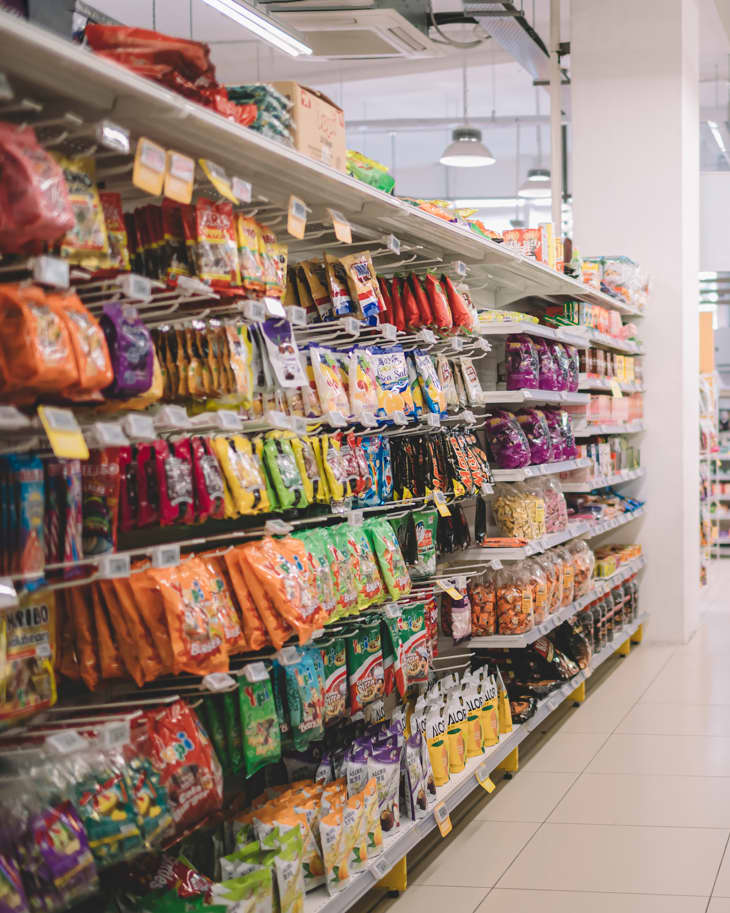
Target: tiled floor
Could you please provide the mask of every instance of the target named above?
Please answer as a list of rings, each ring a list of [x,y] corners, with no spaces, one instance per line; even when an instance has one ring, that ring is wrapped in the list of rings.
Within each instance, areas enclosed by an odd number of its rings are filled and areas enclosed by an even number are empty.
[[[561,719],[521,756],[519,772],[466,816],[464,823],[408,872],[410,887],[398,900],[383,900],[378,913],[461,913],[640,913],[730,913],[730,597],[730,562],[718,562],[702,600],[705,607],[702,627],[687,645],[675,648],[642,644],[591,689],[584,705],[564,711]]]

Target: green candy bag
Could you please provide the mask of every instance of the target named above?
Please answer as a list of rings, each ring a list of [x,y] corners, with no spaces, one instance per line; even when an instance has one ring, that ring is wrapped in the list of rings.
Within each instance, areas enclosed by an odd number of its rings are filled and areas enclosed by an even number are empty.
[[[335,583],[331,569],[327,548],[326,539],[321,530],[316,529],[291,533],[292,537],[300,540],[306,547],[312,560],[316,585],[316,592],[318,603],[326,612],[329,620],[334,613],[337,605],[337,597],[335,589]]]
[[[243,770],[243,743],[241,729],[240,713],[237,700],[237,695],[233,690],[221,694],[222,700],[223,717],[225,725],[225,739],[230,768],[233,773],[238,774]]]
[[[436,571],[436,538],[438,518],[438,512],[434,509],[418,510],[413,512],[413,518],[415,526],[417,556],[413,568],[413,576],[417,578],[432,576]]]
[[[221,904],[228,908],[235,907],[236,913],[273,913],[274,907],[273,876],[272,868],[264,866],[239,877],[214,884],[211,891],[211,900],[216,904]]]
[[[247,664],[239,680],[238,692],[243,742],[245,774],[248,778],[266,764],[279,762],[281,754],[281,744],[279,724],[271,683],[266,667],[262,662]]]
[[[275,490],[278,502],[283,511],[293,507],[302,508],[308,506],[309,502],[306,496],[300,473],[290,441],[278,437],[265,439],[263,452],[265,466]]]
[[[283,663],[286,679],[286,699],[294,749],[302,752],[310,742],[324,738],[324,665],[318,649],[301,653],[297,653],[297,659]]]
[[[221,695],[210,694],[203,697],[203,727],[209,735],[222,769],[226,774],[232,770],[227,747],[223,717],[223,709]]]
[[[409,594],[411,589],[411,580],[395,533],[388,520],[377,518],[372,518],[365,521],[364,526],[377,560],[381,575],[391,600],[395,601]]]

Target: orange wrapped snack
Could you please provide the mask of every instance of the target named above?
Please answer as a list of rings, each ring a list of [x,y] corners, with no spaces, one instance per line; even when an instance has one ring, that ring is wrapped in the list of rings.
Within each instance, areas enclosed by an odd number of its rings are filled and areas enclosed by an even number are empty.
[[[152,570],[148,572],[159,583],[164,603],[173,655],[173,674],[183,672],[200,675],[228,671],[228,656],[224,642],[223,626],[218,613],[218,604],[214,594],[215,585],[203,562],[195,556],[181,562],[177,567]]]
[[[91,583],[89,588],[96,632],[96,645],[98,653],[101,678],[106,679],[125,678],[127,670],[112,632],[111,626],[97,584]]]
[[[115,617],[120,616],[119,624],[125,626],[129,640],[129,646],[137,654],[143,681],[148,682],[157,678],[170,668],[163,665],[154,639],[146,622],[146,617],[141,613],[137,602],[134,598],[130,582],[127,578],[120,578],[115,580],[101,581],[101,585],[107,604],[112,622],[116,626]],[[121,638],[121,633],[117,629],[117,637]],[[120,649],[122,649],[122,643],[120,638]]]
[[[267,590],[270,585],[269,579],[274,572],[265,570],[270,560],[260,548],[260,543],[248,543],[237,549],[242,567],[250,593],[259,615],[268,631],[269,638],[275,649],[279,650],[294,632],[287,622],[278,612],[273,601],[269,596]],[[261,577],[258,576],[261,568]]]
[[[3,393],[23,390],[37,392],[59,392],[77,384],[80,379],[68,329],[65,323],[48,304],[42,290],[33,286],[21,287],[14,285],[0,286],[0,351],[5,377]]]
[[[223,626],[224,639],[227,650],[230,656],[246,650],[246,642],[238,615],[233,604],[231,593],[224,569],[224,563],[220,555],[208,553],[202,553],[198,556],[204,564],[211,576],[214,587],[214,596],[218,604],[218,613]]]
[[[57,673],[71,680],[80,680],[80,668],[74,640],[74,623],[69,593],[60,589],[56,594],[56,611],[55,615],[56,627],[55,639],[56,643],[56,657],[54,666]]]
[[[76,294],[70,295],[49,295],[46,299],[48,306],[62,319],[68,330],[78,372],[78,383],[62,392],[71,398],[99,392],[112,383],[114,377],[106,339],[99,323],[81,302]]]
[[[229,574],[235,596],[238,602],[244,635],[246,639],[246,650],[257,651],[270,643],[267,631],[255,605],[250,591],[247,585],[241,558],[240,548],[234,548],[224,554],[225,567]]]
[[[95,647],[95,632],[93,626],[92,611],[89,599],[89,587],[73,587],[68,592],[69,601],[68,608],[72,616],[76,648],[79,664],[79,675],[89,690],[94,691],[98,685],[100,676],[99,663]]]
[[[105,611],[115,635],[121,657],[126,668],[138,687],[142,686],[146,680],[140,657],[141,652],[147,646],[143,643],[138,644],[128,624],[127,618],[122,610],[111,580],[100,580],[97,585],[99,594],[103,603]]]
[[[149,640],[154,647],[155,663],[159,662],[159,675],[167,674],[173,671],[174,660],[172,647],[169,636],[165,608],[160,587],[157,580],[152,576],[151,571],[134,572],[129,578],[120,578],[116,583],[118,598],[123,609],[129,618],[137,616],[148,632]],[[156,676],[150,674],[150,680]]]

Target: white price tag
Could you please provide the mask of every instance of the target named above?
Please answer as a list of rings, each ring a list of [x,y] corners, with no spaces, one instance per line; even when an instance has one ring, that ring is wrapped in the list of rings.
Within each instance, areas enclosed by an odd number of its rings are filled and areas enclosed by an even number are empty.
[[[126,446],[130,443],[121,425],[116,422],[96,422],[93,427],[94,433],[99,443],[103,446]]]
[[[276,655],[277,660],[284,665],[290,665],[299,661],[300,655],[296,647],[292,646],[287,646],[281,648]]]
[[[404,412],[400,410],[397,410],[392,413],[392,419],[395,424],[401,426],[407,424],[407,420]]]
[[[487,352],[491,351],[491,346],[487,340],[482,337],[476,338],[476,344],[483,352]]]
[[[108,149],[120,152],[128,155],[131,150],[129,131],[123,127],[109,120],[101,120],[96,127],[96,138],[100,145]]]
[[[292,531],[294,527],[290,524],[280,519],[270,519],[265,521],[264,530],[266,535],[286,535]]]
[[[47,737],[45,741],[45,745],[52,750],[63,754],[67,754],[76,751],[86,750],[90,747],[88,741],[81,736],[76,730],[63,730]]]
[[[417,335],[420,341],[427,345],[433,345],[436,341],[436,336],[430,329],[424,328],[419,331]]]
[[[355,317],[345,317],[340,319],[340,324],[343,329],[348,335],[359,336],[360,332],[360,323]]]
[[[397,255],[400,255],[401,251],[401,243],[399,239],[394,234],[390,234],[383,237],[383,242],[388,249]]]
[[[431,427],[439,428],[441,425],[441,419],[439,414],[429,412],[425,414],[424,418],[425,420],[425,424]]]
[[[150,416],[137,414],[131,414],[124,417],[122,421],[122,425],[128,437],[134,440],[139,440],[148,441],[156,439],[157,435],[153,421]]]
[[[493,486],[486,482],[483,482],[480,488],[481,495],[489,495],[493,494]]]
[[[180,565],[180,545],[175,543],[165,545],[156,547],[152,550],[151,557],[151,562],[152,566],[157,568],[174,567]]]
[[[242,430],[242,421],[241,416],[231,410],[218,410],[215,414],[219,426],[222,430],[229,431],[238,431]]]
[[[132,273],[118,276],[118,281],[121,289],[126,297],[136,300],[146,301],[152,299],[152,284],[149,278]]]
[[[498,559],[494,559],[491,561],[491,565],[492,569],[497,570],[501,570],[503,567],[503,563]]]
[[[225,673],[210,673],[203,677],[201,684],[208,690],[214,692],[222,692],[232,690],[236,685],[235,680],[229,675]]]
[[[264,302],[267,314],[271,317],[276,318],[286,318],[286,313],[280,299],[269,297],[264,297]]]
[[[11,577],[0,577],[0,611],[15,608],[18,604],[18,599],[16,590]]]
[[[109,749],[115,749],[122,748],[129,744],[131,739],[131,729],[129,719],[125,718],[117,721],[106,723],[103,727],[100,733],[100,739],[104,748]]]
[[[452,347],[454,351],[458,352],[462,351],[464,346],[464,342],[463,338],[459,336],[455,336],[451,341],[452,343]]]
[[[62,432],[82,432],[74,414],[70,409],[51,407],[46,407],[44,413],[50,430]]]
[[[18,430],[26,428],[31,425],[30,419],[22,413],[14,406],[4,405],[0,405],[0,430]]]
[[[194,293],[200,293],[210,295],[213,297],[219,297],[212,293],[211,287],[201,280],[196,277],[180,275],[177,279],[177,288]]]
[[[345,427],[347,424],[347,419],[341,412],[337,411],[326,412],[324,416],[323,416],[328,424],[334,427]]]
[[[268,672],[264,663],[260,661],[245,665],[242,671],[245,678],[252,683],[268,679]]]
[[[44,255],[33,259],[33,279],[40,284],[60,288],[68,288],[70,284],[70,279],[69,262],[58,258]]]
[[[308,427],[307,418],[300,416],[290,416],[293,430],[298,435],[306,435],[308,432]]]
[[[394,863],[391,863],[386,856],[382,855],[375,860],[371,866],[370,870],[376,882],[379,881],[386,876],[389,871],[393,868]]]
[[[269,410],[264,415],[264,419],[267,424],[278,430],[291,430],[291,424],[290,417],[278,410]]]
[[[130,556],[127,554],[115,554],[101,556],[99,560],[98,575],[101,578],[106,579],[122,577],[128,577],[131,570]]]
[[[306,312],[304,308],[294,305],[290,305],[285,308],[287,318],[292,326],[306,326]]]
[[[362,526],[364,518],[364,514],[362,509],[353,509],[348,512],[347,517],[347,522],[354,526]]]
[[[52,654],[51,647],[48,642],[41,642],[36,646],[35,650],[35,654],[38,658],[45,659],[49,658]]]
[[[154,423],[157,428],[171,428],[173,429],[190,427],[190,420],[185,408],[178,405],[164,405],[160,410],[154,419]]]
[[[401,608],[395,603],[387,603],[384,607],[385,614],[391,618],[398,618],[401,614]]]
[[[373,427],[377,425],[377,420],[374,414],[370,411],[364,411],[359,414],[359,421],[363,426],[368,427]]]
[[[474,413],[470,410],[464,410],[460,416],[461,420],[470,425],[475,423],[476,421]]]
[[[382,323],[381,326],[381,330],[383,335],[386,340],[391,341],[395,341],[397,337],[397,328],[394,324],[386,323]]]
[[[465,277],[467,274],[467,269],[466,265],[463,261],[457,260],[451,264],[453,270],[457,276],[461,277]]]
[[[249,299],[243,302],[243,313],[247,320],[254,322],[263,322],[266,318],[266,312],[264,304],[259,300]]]
[[[240,203],[250,203],[252,199],[252,187],[251,183],[233,175],[231,183],[233,195],[235,196]]]

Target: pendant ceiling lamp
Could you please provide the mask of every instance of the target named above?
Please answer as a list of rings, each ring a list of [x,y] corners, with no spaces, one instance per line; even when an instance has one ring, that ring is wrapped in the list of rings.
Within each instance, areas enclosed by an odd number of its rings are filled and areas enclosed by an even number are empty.
[[[496,160],[490,151],[482,142],[482,132],[478,129],[468,125],[468,103],[466,61],[463,65],[463,110],[464,126],[455,128],[452,133],[452,140],[441,155],[439,163],[451,167],[482,167],[494,164]]]

